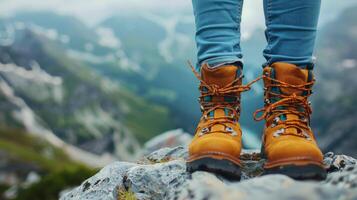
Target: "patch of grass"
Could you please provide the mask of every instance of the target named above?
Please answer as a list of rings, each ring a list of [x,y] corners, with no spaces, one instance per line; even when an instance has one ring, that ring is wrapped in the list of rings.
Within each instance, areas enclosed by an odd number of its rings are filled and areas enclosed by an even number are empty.
[[[9,186],[4,184],[0,184],[0,194],[4,194],[4,193],[8,188],[9,190]],[[1,200],[1,195],[0,198]]]
[[[27,133],[20,129],[14,129],[10,128],[0,127],[0,149],[8,153],[10,157],[27,163],[31,163],[35,164],[44,171],[50,171],[62,168],[68,165],[73,165],[78,164],[73,161],[61,150],[50,145],[50,144],[43,140]]]
[[[67,188],[76,186],[80,184],[87,178],[93,175],[97,171],[80,165],[76,165],[74,166],[67,166],[62,169],[54,171],[45,176],[37,183],[33,184],[29,188],[20,189],[19,194],[16,200],[40,199],[53,200],[58,200],[58,194],[63,190]]]
[[[164,158],[159,160],[152,159],[148,159],[149,163],[152,164],[165,163],[171,161],[171,158],[169,157]]]
[[[130,189],[126,190],[125,188],[119,188],[118,191],[118,200],[137,200],[136,196],[135,195]]]

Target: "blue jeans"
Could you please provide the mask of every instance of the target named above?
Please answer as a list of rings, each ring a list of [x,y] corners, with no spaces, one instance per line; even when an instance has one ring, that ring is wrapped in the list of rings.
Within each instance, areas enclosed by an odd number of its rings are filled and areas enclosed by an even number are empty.
[[[275,62],[285,62],[312,69],[313,65],[313,52],[316,35],[316,32],[321,0],[264,0],[264,10],[266,26],[265,36],[266,34],[267,45],[263,52],[266,62],[264,66],[269,65]],[[243,2],[243,0],[192,0],[196,25],[196,40],[198,52],[197,53],[198,67],[203,63],[207,63],[211,66],[215,66],[226,63],[242,62],[242,54],[240,44],[240,25]]]

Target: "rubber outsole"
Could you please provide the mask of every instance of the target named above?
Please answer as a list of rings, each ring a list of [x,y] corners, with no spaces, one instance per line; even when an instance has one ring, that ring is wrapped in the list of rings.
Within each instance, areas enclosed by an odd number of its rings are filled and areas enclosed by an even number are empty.
[[[187,166],[186,170],[191,173],[197,171],[205,171],[217,174],[222,176],[227,179],[234,181],[239,181],[241,177],[241,167],[235,163],[229,160],[223,159],[216,159],[208,157],[203,157],[205,158],[201,158],[191,161],[187,162]]]
[[[301,165],[303,166],[295,165],[285,165],[277,167],[271,168],[265,168],[263,174],[263,175],[274,174],[281,174],[286,175],[296,180],[316,180],[320,181],[326,179],[327,174],[326,170],[322,167],[317,165],[311,164],[307,164],[309,165]]]

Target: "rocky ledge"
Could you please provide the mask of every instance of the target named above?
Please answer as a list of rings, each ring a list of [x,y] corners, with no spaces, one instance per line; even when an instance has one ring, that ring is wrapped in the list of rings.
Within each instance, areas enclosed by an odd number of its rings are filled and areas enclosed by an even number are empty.
[[[256,151],[243,151],[241,158],[243,162],[243,173],[241,182],[231,182],[213,174],[205,172],[197,172],[190,174],[186,172],[185,160],[187,157],[187,149],[182,147],[174,148],[163,148],[152,153],[136,163],[120,162],[115,162],[105,167],[94,176],[90,178],[77,187],[69,191],[63,191],[60,200],[81,200],[85,199],[92,200],[151,199],[173,199],[177,200],[198,199],[212,200],[219,199],[235,200],[276,199],[313,199],[334,200],[338,199],[357,200],[357,160],[351,157],[343,155],[336,155],[331,152],[325,154],[324,162],[328,171],[328,176],[326,180],[321,182],[311,181],[296,181],[284,175],[275,175],[259,176],[262,172],[262,166],[264,162]]]

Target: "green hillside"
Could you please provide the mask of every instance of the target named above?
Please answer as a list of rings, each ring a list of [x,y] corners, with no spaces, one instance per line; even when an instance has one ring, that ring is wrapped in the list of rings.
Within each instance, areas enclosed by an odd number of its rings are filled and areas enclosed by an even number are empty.
[[[40,180],[28,187],[19,186],[18,195],[16,199],[20,200],[29,199],[57,199],[59,192],[69,187],[75,186],[79,184],[88,177],[94,174],[97,170],[88,168],[80,164],[69,159],[67,155],[62,150],[52,146],[40,138],[31,135],[19,129],[6,128],[5,126],[0,126],[0,149],[2,165],[1,173],[7,174],[11,174],[19,180],[19,184],[23,183],[30,172],[39,174]],[[0,188],[0,195],[12,185],[8,185],[5,183],[1,183]]]

